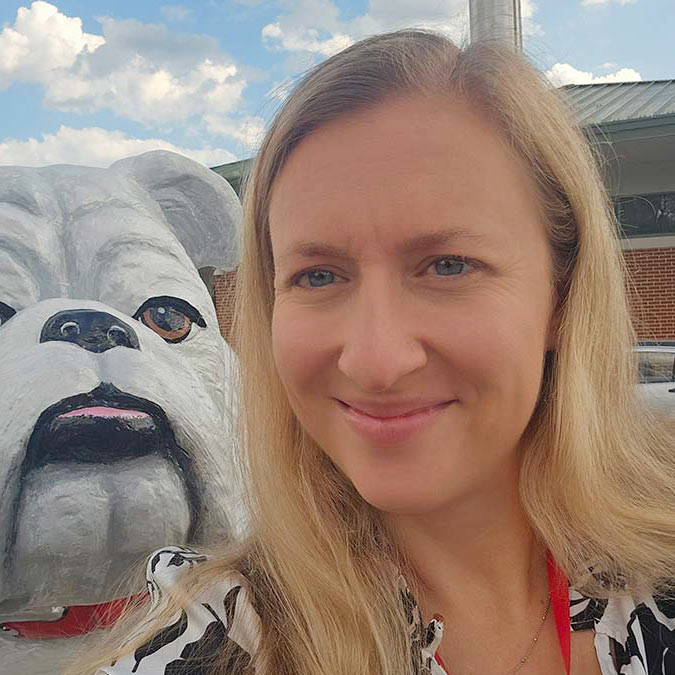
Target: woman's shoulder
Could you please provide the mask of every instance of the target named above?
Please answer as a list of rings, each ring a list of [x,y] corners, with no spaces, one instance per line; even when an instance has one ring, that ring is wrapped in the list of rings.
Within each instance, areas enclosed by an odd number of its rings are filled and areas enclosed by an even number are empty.
[[[194,591],[184,598],[180,596],[181,585],[188,581],[191,570],[207,561],[208,557],[190,549],[182,547],[165,547],[154,552],[148,559],[146,575],[150,600],[149,618],[157,610],[164,595],[173,593],[183,608],[151,635],[147,641],[109,667],[101,669],[97,675],[186,675],[203,671],[206,663],[223,658],[229,659],[224,672],[234,675],[253,673],[252,662],[259,649],[261,626],[247,579],[240,573],[232,571],[205,586],[197,585]]]

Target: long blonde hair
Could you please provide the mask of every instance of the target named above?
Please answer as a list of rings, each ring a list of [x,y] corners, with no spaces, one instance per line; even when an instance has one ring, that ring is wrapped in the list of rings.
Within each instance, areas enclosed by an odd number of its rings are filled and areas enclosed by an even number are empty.
[[[460,50],[439,34],[409,29],[365,39],[323,62],[300,81],[277,115],[262,144],[245,190],[244,252],[238,276],[235,334],[241,369],[240,394],[241,443],[251,518],[251,534],[239,548],[216,551],[211,562],[195,573],[190,588],[203,587],[233,568],[244,570],[251,582],[265,629],[266,666],[258,674],[331,675],[361,673],[396,675],[414,672],[393,571],[406,566],[379,517],[301,428],[292,412],[272,361],[273,260],[268,229],[268,211],[273,183],[293,149],[311,132],[329,121],[395,97],[419,93],[464,98],[488,114],[530,168],[538,186],[551,247],[557,296],[558,339],[556,351],[548,353],[539,402],[527,430],[520,485],[523,504],[536,532],[575,585],[586,594],[598,596],[639,587],[659,588],[675,569],[675,449],[635,399],[635,364],[630,352],[634,340],[624,290],[624,270],[615,225],[592,153],[559,96],[523,58],[495,45],[477,43]],[[157,630],[169,607],[135,635],[136,646]],[[130,644],[97,658],[95,665],[111,661]],[[73,672],[92,673],[93,662]]]

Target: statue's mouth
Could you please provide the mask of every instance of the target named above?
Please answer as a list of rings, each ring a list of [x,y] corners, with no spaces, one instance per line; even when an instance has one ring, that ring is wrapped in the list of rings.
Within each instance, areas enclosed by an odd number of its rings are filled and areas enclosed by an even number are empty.
[[[159,454],[174,462],[179,461],[184,454],[177,445],[165,412],[156,404],[148,400],[122,392],[110,383],[102,383],[92,391],[64,399],[49,407],[40,415],[29,440],[22,470],[24,476],[35,469],[48,464],[72,461],[83,463],[107,463],[152,454]]]
[[[108,601],[104,587],[112,587],[134,563],[155,548],[171,543],[199,542],[204,528],[201,476],[191,452],[180,445],[165,411],[152,401],[122,391],[110,383],[102,383],[88,392],[63,399],[45,409],[39,416],[29,438],[11,498],[2,570],[5,594],[0,600],[0,621],[20,620],[27,626],[33,617],[20,615],[34,608],[68,605],[68,614],[73,615],[73,607]],[[37,623],[52,623],[53,614],[36,615]],[[63,590],[61,594],[59,564],[64,564]],[[82,583],[73,591],[74,575],[81,575]],[[50,582],[44,575],[56,575]]]
[[[50,464],[76,463],[89,465],[96,464],[112,464],[120,461],[150,456],[159,456],[175,467],[184,484],[191,512],[191,527],[187,537],[189,542],[200,525],[201,501],[191,457],[177,442],[173,430],[163,409],[152,401],[123,392],[110,383],[102,383],[91,391],[66,398],[47,408],[40,414],[29,439],[21,470],[21,483],[33,471]]]

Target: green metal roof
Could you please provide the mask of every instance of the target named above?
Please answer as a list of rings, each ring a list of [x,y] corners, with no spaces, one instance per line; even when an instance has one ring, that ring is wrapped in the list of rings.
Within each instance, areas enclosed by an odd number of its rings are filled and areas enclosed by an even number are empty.
[[[625,82],[578,85],[568,85],[561,88],[578,117],[578,122],[583,126],[597,126],[630,121],[675,117],[675,80],[658,80],[654,81]]]
[[[232,186],[239,196],[241,196],[241,188],[243,180],[250,168],[253,162],[253,159],[247,159],[225,164],[214,167],[211,169],[226,179]]]
[[[575,113],[579,123],[587,132],[604,140],[636,140],[647,135],[651,138],[655,135],[671,136],[675,131],[675,80],[663,80],[575,85],[565,85],[561,90]],[[212,169],[228,180],[240,195],[242,181],[253,161],[251,158],[214,167]]]

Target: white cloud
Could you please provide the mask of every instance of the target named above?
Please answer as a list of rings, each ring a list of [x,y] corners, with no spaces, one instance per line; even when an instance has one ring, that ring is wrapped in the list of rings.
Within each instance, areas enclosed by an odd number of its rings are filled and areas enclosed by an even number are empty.
[[[366,14],[350,22],[352,29],[356,32],[358,37],[365,35],[409,27],[430,28],[446,33],[456,40],[460,40],[468,35],[468,0],[462,0],[419,0],[413,3],[408,0],[369,0]]]
[[[0,34],[0,88],[22,81],[43,85],[45,105],[65,111],[84,114],[106,109],[123,118],[137,121],[149,127],[169,128],[175,124],[191,121],[196,128],[203,127],[202,119],[207,115],[236,117],[240,114],[247,81],[237,65],[219,49],[217,40],[208,36],[173,32],[161,25],[145,24],[135,20],[100,19],[102,35],[83,33],[81,19],[62,14],[55,5],[37,0],[28,8],[19,8],[14,25],[5,25]],[[182,5],[166,5],[163,10],[175,13]],[[236,122],[232,122],[232,129],[237,130]]]
[[[313,28],[306,28],[299,31],[283,31],[279,23],[266,25],[262,30],[262,37],[264,42],[273,47],[279,47],[284,50],[316,53],[327,57],[349,46],[353,41],[349,35],[335,34],[322,39],[318,30]]]
[[[42,139],[31,138],[27,140],[6,139],[0,143],[0,165],[42,166],[61,163],[105,167],[119,159],[151,150],[160,149],[171,150],[192,158],[208,166],[214,166],[236,160],[236,156],[224,148],[210,147],[199,149],[191,149],[180,147],[159,138],[149,139],[140,139],[131,137],[119,131],[112,131],[96,127],[79,129],[61,126],[55,134],[43,134]]]
[[[349,19],[342,18],[334,0],[280,0],[280,4],[285,11],[262,29],[262,39],[268,47],[296,54],[303,52],[321,57],[331,55],[355,41],[366,36],[408,27],[427,28],[443,32],[460,44],[468,40],[469,30],[468,0],[382,0],[368,0],[366,11],[362,15]],[[521,0],[522,27],[524,36],[543,35],[543,29],[536,20],[537,0]]]
[[[460,42],[468,33],[468,2],[464,0],[417,0],[414,4],[407,0],[369,0],[366,13],[348,20],[342,19],[338,8],[333,0],[283,0],[282,5],[286,11],[262,29],[262,39],[268,47],[294,53],[302,52],[326,57],[348,46],[353,42],[365,36],[407,27],[429,28],[441,31]],[[531,0],[524,1],[533,7]]]
[[[30,8],[20,7],[13,25],[5,24],[0,33],[0,89],[8,87],[13,81],[44,82],[60,71],[73,67],[80,55],[90,55],[103,45],[106,40],[101,36],[85,33],[82,29],[82,22],[80,18],[67,16],[59,12],[57,7],[41,0],[34,1]]]
[[[277,21],[266,25],[262,28],[261,35],[264,43],[271,48],[294,52],[308,52],[326,57],[350,45],[353,40],[345,31],[339,16],[339,10],[332,0],[283,0],[281,4],[286,8],[287,12],[278,17]]]
[[[543,30],[540,24],[537,23],[534,18],[537,10],[536,4],[534,0],[521,0],[521,23],[523,36],[543,35]]]
[[[567,63],[556,63],[545,74],[554,86],[562,86],[568,84],[594,84],[614,82],[635,81],[643,80],[640,73],[632,68],[621,68],[612,73],[605,75],[598,76],[590,72],[579,70]]]
[[[181,22],[187,21],[191,16],[192,10],[182,5],[164,5],[160,7],[160,14],[168,21]]]
[[[259,147],[265,132],[265,124],[262,118],[254,116],[241,119],[233,119],[225,116],[207,115],[203,118],[210,133],[231,138],[241,143],[244,148],[250,151],[255,151]]]
[[[633,4],[637,0],[581,0],[582,6],[600,6],[612,4],[612,3],[622,5]]]
[[[72,112],[88,112],[105,108],[120,116],[149,125],[182,121],[211,112],[222,114],[232,112],[241,104],[243,91],[247,83],[235,64],[220,53],[213,39],[205,36],[176,34],[161,26],[142,24],[134,20],[116,20],[105,18],[102,22],[105,43],[94,54],[81,56],[75,67],[60,72],[58,76],[44,83],[46,90],[45,100],[48,105]]]

